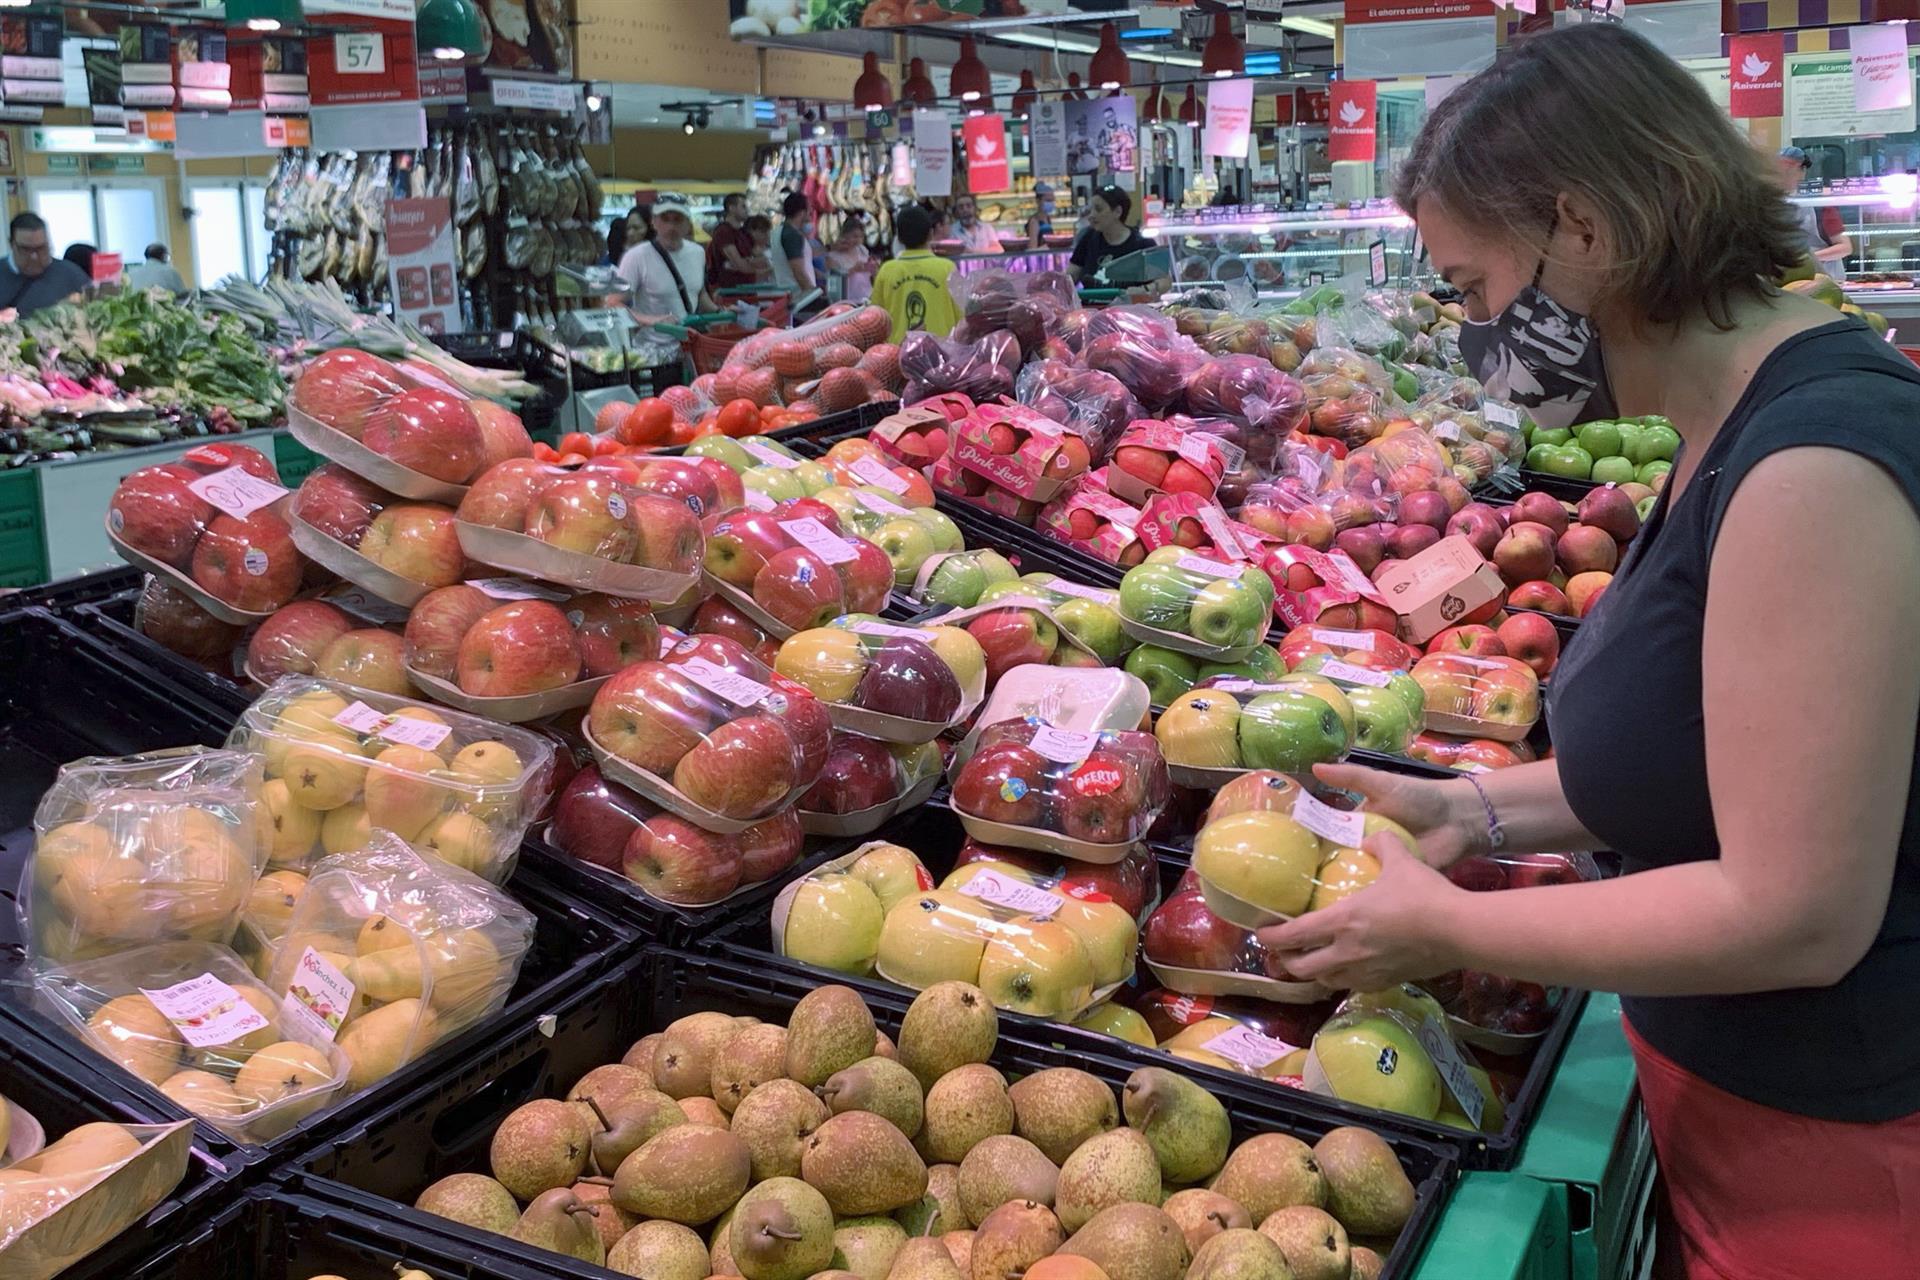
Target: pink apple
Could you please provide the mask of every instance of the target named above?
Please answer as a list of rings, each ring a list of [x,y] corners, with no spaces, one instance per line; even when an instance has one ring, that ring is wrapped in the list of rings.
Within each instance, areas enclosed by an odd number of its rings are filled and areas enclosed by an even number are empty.
[[[124,544],[177,568],[186,569],[192,561],[196,542],[220,513],[187,486],[202,476],[192,468],[174,462],[141,468],[124,477],[112,496],[108,511],[108,526]]]
[[[1461,624],[1485,624],[1496,627],[1504,617],[1503,611],[1508,600],[1505,590],[1461,616]]]
[[[1176,894],[1158,907],[1149,918],[1140,941],[1144,955],[1154,963],[1192,969],[1233,971],[1248,939],[1248,932],[1212,914],[1198,889]]]
[[[843,582],[835,568],[813,552],[800,547],[790,547],[767,560],[754,578],[753,598],[760,607],[782,624],[797,631],[820,626],[847,610]]]
[[[395,503],[376,515],[360,541],[359,552],[370,560],[405,579],[431,587],[445,587],[461,581],[466,566],[452,509],[433,503]]]
[[[798,780],[799,754],[785,727],[770,715],[747,715],[718,726],[683,756],[673,771],[673,785],[693,804],[727,818],[748,819],[764,815],[786,798]]]
[[[629,500],[629,515],[637,540],[630,558],[634,564],[673,573],[695,573],[702,563],[703,538],[699,522],[686,505],[664,496],[641,492],[633,494]]]
[[[247,670],[264,682],[270,683],[284,674],[312,675],[325,649],[341,635],[355,628],[353,622],[338,608],[320,601],[305,600],[293,602],[279,609],[256,630],[248,644],[246,663]]]
[[[1522,495],[1510,508],[1509,524],[1522,521],[1546,525],[1556,538],[1567,530],[1570,520],[1566,507],[1560,500],[1542,492],[1530,492]]]
[[[550,839],[559,850],[575,858],[617,871],[623,868],[624,851],[633,832],[643,819],[659,810],[629,789],[606,780],[595,765],[580,770],[559,795],[550,829]]]
[[[499,403],[483,397],[469,400],[468,405],[474,416],[481,432],[482,444],[480,469],[484,470],[511,459],[530,459],[532,455],[532,442],[520,417]]]
[[[677,764],[726,713],[717,699],[664,661],[640,662],[617,673],[597,692],[585,721],[600,746],[636,767],[667,780]]]
[[[740,508],[744,502],[744,486],[738,473],[717,458],[697,457],[691,460],[695,466],[701,469],[714,484],[716,492],[715,509],[723,511]]]
[[[1477,503],[1471,503],[1450,517],[1444,530],[1447,535],[1465,535],[1483,557],[1490,557],[1501,538],[1503,527],[1495,508]]]
[[[1584,525],[1573,525],[1558,541],[1555,548],[1558,564],[1570,577],[1589,572],[1611,572],[1616,568],[1618,560],[1618,548],[1612,536],[1602,529]]]
[[[1612,573],[1595,571],[1579,573],[1568,579],[1566,590],[1567,597],[1573,608],[1574,616],[1585,618],[1590,614],[1611,582]]]
[[[657,658],[660,650],[659,627],[650,605],[644,601],[591,593],[573,598],[566,605],[567,618],[573,625],[586,679],[610,675],[632,664]]]
[[[1571,859],[1565,855],[1556,853],[1507,854],[1507,878],[1512,888],[1524,888],[1558,884],[1579,883],[1582,877]]]
[[[1409,559],[1437,543],[1441,536],[1440,531],[1429,524],[1411,523],[1395,527],[1388,536],[1386,543],[1387,554],[1394,559],[1402,560]]]
[[[697,519],[721,508],[719,491],[711,474],[694,459],[674,458],[651,458],[644,460],[636,487],[641,491],[658,494],[684,503]]]
[[[742,589],[750,589],[756,575],[767,560],[794,545],[780,525],[780,517],[772,512],[736,510],[710,516],[703,522],[705,533],[704,568],[716,578]],[[891,582],[891,567],[889,563],[888,578]]]
[[[1503,665],[1481,668],[1474,693],[1472,714],[1480,719],[1510,725],[1531,725],[1539,718],[1540,706],[1538,676],[1531,667],[1515,658],[1493,658]]]
[[[722,899],[740,885],[742,873],[741,857],[731,838],[710,833],[670,813],[657,813],[640,823],[630,835],[622,857],[625,874],[648,893],[662,901],[691,906],[707,905]]]
[[[1573,616],[1574,610],[1564,591],[1547,581],[1536,580],[1521,583],[1509,592],[1507,602],[1510,607],[1522,609],[1531,609],[1563,616]]]
[[[800,809],[831,814],[845,814],[873,807],[891,801],[898,792],[897,763],[885,744],[836,730],[825,764],[813,785],[797,802]]]
[[[1386,556],[1388,537],[1380,525],[1370,524],[1341,530],[1335,537],[1334,546],[1348,555],[1363,573],[1371,574]]]
[[[1431,527],[1437,534],[1446,528],[1452,513],[1444,496],[1434,491],[1421,491],[1404,495],[1400,500],[1399,521],[1402,526],[1415,525],[1425,525]]]
[[[382,357],[344,346],[323,353],[308,363],[293,386],[289,403],[316,420],[355,439],[362,438],[368,418],[377,414],[381,405],[406,387],[394,366]]]
[[[139,632],[171,651],[208,665],[223,676],[231,674],[231,654],[241,634],[241,628],[215,618],[184,592],[162,578],[148,575],[135,608],[135,626]]]
[[[515,458],[495,464],[476,478],[458,507],[457,517],[467,523],[516,532],[524,532],[536,494],[563,474],[547,464],[528,458]]]
[[[746,676],[764,684],[769,682],[770,673],[758,660],[748,646],[732,636],[708,633],[688,635],[663,654],[661,660],[671,666],[682,666],[695,659],[701,659],[729,671]]]
[[[1058,631],[1051,622],[1024,609],[996,609],[969,620],[965,629],[979,642],[986,658],[988,687],[996,685],[1003,674],[1015,666],[1050,662],[1059,643]]]
[[[1447,653],[1462,653],[1493,656],[1504,656],[1506,652],[1496,632],[1487,626],[1474,624],[1451,627],[1433,637],[1427,648],[1428,654]]]
[[[809,786],[824,765],[831,747],[833,729],[830,715],[825,704],[802,686],[774,673],[766,679],[779,696],[764,703],[765,710],[786,728],[798,754],[796,786]]]
[[[478,421],[465,400],[436,389],[412,389],[391,398],[369,417],[361,442],[372,451],[418,473],[451,484],[464,484],[471,480],[482,464],[486,444]]]
[[[194,546],[191,562],[191,576],[206,592],[238,610],[267,613],[288,602],[299,588],[307,563],[295,548],[285,521],[271,508],[261,508],[243,520],[223,514],[215,516]]]
[[[447,680],[454,680],[461,642],[474,623],[500,603],[473,586],[462,583],[437,589],[422,597],[411,609],[404,632],[405,660],[408,666],[424,675]]]
[[[1542,524],[1516,519],[1510,524],[1494,549],[1491,559],[1506,584],[1512,586],[1546,577],[1554,565],[1555,546],[1553,530]]]
[[[370,690],[405,697],[418,695],[405,669],[405,645],[401,636],[378,628],[362,628],[344,632],[335,638],[321,654],[315,665],[314,675]]]
[[[1559,633],[1547,617],[1537,613],[1514,614],[1499,626],[1497,635],[1499,644],[1503,646],[1505,653],[1524,662],[1542,679],[1549,676],[1557,662],[1560,651]]]
[[[1624,487],[1609,485],[1589,491],[1578,504],[1577,517],[1580,524],[1601,529],[1619,543],[1623,544],[1629,541],[1638,533],[1641,523],[1633,499]]]
[[[1348,630],[1374,630],[1396,635],[1398,628],[1398,617],[1390,608],[1370,600],[1361,600],[1328,606],[1317,615],[1314,624],[1321,627]]]
[[[630,510],[634,492],[604,473],[580,472],[553,480],[537,493],[528,511],[525,534],[556,548],[619,563],[629,562],[640,541]]]
[[[1462,859],[1448,867],[1446,874],[1457,886],[1472,892],[1498,891],[1508,886],[1508,875],[1501,861],[1487,856],[1476,855]]]
[[[502,603],[476,620],[461,641],[456,662],[456,680],[462,691],[477,697],[515,696],[560,688],[579,680],[582,667],[579,649],[566,615],[556,605],[539,599]]]
[[[855,553],[855,559],[836,565],[845,585],[847,612],[878,613],[886,606],[892,589],[894,576],[892,564],[883,550],[868,540],[856,537],[848,540]]]
[[[1511,767],[1526,762],[1519,749],[1523,744],[1507,744],[1489,739],[1471,739],[1459,744],[1445,763],[1450,767],[1464,770],[1476,765],[1486,769],[1495,769]]]
[[[778,520],[794,520],[804,518],[817,519],[831,531],[837,534],[843,533],[838,513],[830,505],[810,497],[790,500],[778,505],[774,514]]]
[[[1456,513],[1469,504],[1470,497],[1467,487],[1455,475],[1443,474],[1434,480],[1434,490],[1442,496],[1446,502],[1450,513]]]
[[[755,824],[733,838],[741,860],[741,883],[750,884],[762,882],[782,873],[797,863],[804,846],[805,835],[796,809],[788,808],[761,822]]]
[[[743,614],[737,607],[716,595],[708,598],[701,603],[690,624],[693,633],[717,635],[735,640],[764,663],[770,665],[780,643],[771,638],[761,627]]]

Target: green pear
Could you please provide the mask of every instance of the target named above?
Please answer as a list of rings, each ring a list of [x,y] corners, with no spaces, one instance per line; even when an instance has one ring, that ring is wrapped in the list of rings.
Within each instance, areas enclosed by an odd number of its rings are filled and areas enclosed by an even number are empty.
[[[658,1093],[652,1082],[651,1070],[614,1063],[597,1067],[585,1074],[567,1093],[566,1101],[577,1102],[593,1096],[604,1108],[611,1109],[631,1095]]]
[[[627,1157],[616,1172],[612,1200],[621,1208],[646,1218],[657,1218],[692,1225],[709,1222],[731,1207],[747,1188],[751,1174],[751,1157],[744,1142],[730,1131],[706,1124],[688,1123],[665,1129]]]
[[[684,1225],[663,1221],[651,1221],[638,1224],[626,1233],[608,1250],[604,1264],[609,1270],[647,1280],[705,1280],[709,1256],[708,1248],[699,1235]]]
[[[832,1237],[834,1245],[833,1268],[851,1273],[863,1280],[886,1280],[896,1254],[907,1238],[904,1229],[890,1217],[864,1216],[841,1219],[837,1222]]]
[[[910,1237],[939,1235],[954,1229],[966,1229],[971,1225],[960,1193],[960,1168],[951,1164],[936,1164],[928,1167],[927,1193],[919,1200],[896,1211],[893,1215]]]
[[[652,1070],[654,1087],[676,1099],[710,1095],[713,1066],[722,1043],[738,1029],[732,1015],[715,1012],[700,1012],[679,1019],[665,1028],[655,1046]]]
[[[1029,1201],[1013,1201],[995,1208],[975,1231],[969,1256],[969,1280],[1016,1280],[1030,1266],[1059,1249],[1065,1238],[1060,1223],[1048,1207]]]
[[[414,1202],[414,1208],[478,1229],[499,1234],[511,1234],[520,1215],[518,1204],[504,1185],[492,1178],[480,1174],[462,1173],[443,1178],[426,1188]]]
[[[1208,1187],[1243,1206],[1252,1220],[1259,1224],[1278,1209],[1296,1205],[1323,1207],[1326,1202],[1326,1181],[1314,1159],[1313,1152],[1304,1142],[1285,1134],[1269,1133],[1254,1136],[1237,1146]]]
[[[1296,1280],[1347,1280],[1351,1273],[1349,1240],[1340,1223],[1322,1209],[1307,1205],[1295,1205],[1277,1210],[1260,1222],[1259,1233],[1274,1242],[1285,1256]]]
[[[1015,1110],[1015,1132],[1032,1143],[1052,1162],[1058,1165],[1086,1140],[1115,1127],[1120,1122],[1111,1087],[1085,1071],[1071,1068],[1053,1068],[1036,1072],[1015,1082],[1008,1091]]]
[[[909,1238],[895,1255],[887,1280],[966,1280],[945,1246],[936,1238]]]
[[[1152,1146],[1143,1135],[1130,1128],[1117,1128],[1091,1138],[1072,1153],[1061,1167],[1053,1206],[1064,1228],[1076,1232],[1104,1209],[1127,1202],[1158,1206],[1162,1199],[1161,1170]]]
[[[852,1111],[829,1117],[807,1140],[802,1155],[802,1178],[821,1192],[840,1217],[889,1213],[919,1199],[927,1189],[927,1169],[908,1141],[893,1124],[870,1112]]]
[[[835,1073],[873,1055],[878,1035],[871,1013],[857,992],[845,986],[832,985],[813,990],[796,1004],[787,1025],[786,1076],[812,1088],[823,1084]]]
[[[924,1100],[921,1086],[911,1071],[896,1061],[875,1055],[833,1074],[819,1090],[819,1095],[834,1113],[856,1110],[871,1112],[889,1120],[909,1139],[920,1131],[924,1117]]]
[[[1121,1203],[1102,1210],[1068,1239],[1058,1252],[1089,1258],[1112,1280],[1181,1280],[1189,1261],[1183,1235],[1175,1222],[1159,1208],[1139,1203]]]
[[[925,1122],[917,1144],[927,1159],[944,1163],[959,1163],[974,1146],[988,1137],[1013,1132],[1014,1109],[1004,1077],[993,1067],[980,1063],[969,1063],[946,1072],[930,1087],[925,1099]]]
[[[1331,1130],[1314,1145],[1313,1156],[1327,1187],[1326,1209],[1349,1231],[1357,1235],[1390,1237],[1397,1234],[1412,1214],[1416,1196],[1415,1189],[1391,1147],[1371,1130],[1348,1126]]]
[[[816,1189],[793,1177],[774,1177],[754,1187],[743,1196],[735,1208],[726,1236],[727,1258],[746,1280],[802,1280],[829,1265],[834,1253],[833,1216],[827,1201]],[[716,1239],[711,1261],[719,1275],[719,1243]]]
[[[997,1041],[997,1011],[977,985],[947,980],[928,987],[914,999],[902,1023],[898,1045],[900,1061],[912,1071],[926,1090],[943,1076],[962,1065],[988,1062]]]
[[[561,1187],[540,1193],[520,1216],[510,1234],[513,1239],[598,1266],[605,1262],[605,1249],[595,1223],[595,1210],[580,1201],[571,1190]]]
[[[570,1188],[581,1201],[595,1211],[597,1228],[605,1248],[610,1252],[623,1236],[640,1223],[640,1219],[611,1203],[612,1179],[595,1177],[581,1179]]]
[[[1133,1072],[1122,1091],[1123,1106],[1128,1124],[1142,1133],[1154,1150],[1166,1181],[1178,1184],[1199,1183],[1219,1171],[1227,1159],[1231,1138],[1231,1121],[1223,1105],[1206,1090],[1172,1071],[1149,1067]]]
[[[799,1177],[804,1140],[832,1114],[826,1104],[809,1089],[795,1081],[783,1078],[762,1083],[740,1102],[731,1117],[730,1132],[744,1142],[750,1154],[753,1180],[762,1181],[775,1177]]]
[[[1286,1256],[1274,1241],[1249,1228],[1234,1228],[1212,1237],[1196,1251],[1187,1273],[1187,1280],[1296,1280]]]
[[[1025,1200],[1049,1206],[1054,1204],[1060,1171],[1035,1144],[1014,1135],[993,1135],[982,1140],[963,1159],[958,1169],[957,1190],[965,1221],[977,1227],[992,1210],[1011,1200]]]
[[[590,1094],[581,1100],[592,1112],[599,1123],[590,1141],[592,1164],[602,1175],[611,1176],[629,1155],[658,1133],[687,1121],[688,1117],[678,1102],[655,1089],[627,1095],[608,1105]]]

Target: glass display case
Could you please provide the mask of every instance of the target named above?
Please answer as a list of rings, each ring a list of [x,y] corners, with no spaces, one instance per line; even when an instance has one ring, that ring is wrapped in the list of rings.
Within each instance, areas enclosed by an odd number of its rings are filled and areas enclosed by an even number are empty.
[[[1416,261],[1417,247],[1413,222],[1389,201],[1369,201],[1362,204],[1285,211],[1262,206],[1219,206],[1173,212],[1151,220],[1142,230],[1172,251],[1175,285],[1215,282],[1231,286],[1249,283],[1259,297],[1285,299],[1326,283],[1367,287],[1383,270],[1386,282],[1405,287],[1430,284],[1425,261]]]
[[[1916,211],[1916,178],[1910,174],[1891,174],[1877,177],[1844,179],[1801,191],[1789,199],[1797,206],[1813,211],[1822,221],[1827,234],[1844,234],[1851,242],[1851,252],[1831,269],[1853,304],[1920,327],[1920,211]]]

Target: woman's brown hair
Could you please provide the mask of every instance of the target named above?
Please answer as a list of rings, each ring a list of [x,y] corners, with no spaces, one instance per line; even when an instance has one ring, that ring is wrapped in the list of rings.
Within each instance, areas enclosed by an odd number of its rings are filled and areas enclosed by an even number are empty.
[[[1796,216],[1771,179],[1767,158],[1745,140],[1689,73],[1642,37],[1615,25],[1584,25],[1522,38],[1500,54],[1495,63],[1450,94],[1430,115],[1396,179],[1396,200],[1411,215],[1427,200],[1496,237],[1544,246],[1561,194],[1575,194],[1599,212],[1614,259],[1595,309],[1623,311],[1641,324],[1674,324],[1702,312],[1715,326],[1730,327],[1736,298],[1766,296],[1772,280],[1807,255],[1806,239]]]

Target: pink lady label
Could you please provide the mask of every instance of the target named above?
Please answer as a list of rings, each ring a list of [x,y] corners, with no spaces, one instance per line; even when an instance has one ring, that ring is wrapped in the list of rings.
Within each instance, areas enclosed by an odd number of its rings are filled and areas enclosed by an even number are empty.
[[[847,541],[813,517],[801,517],[796,519],[779,522],[782,529],[798,544],[830,564],[846,563],[857,558],[857,554]]]
[[[1266,1068],[1292,1052],[1298,1047],[1276,1038],[1264,1035],[1244,1026],[1235,1026],[1209,1039],[1198,1047],[1228,1059],[1250,1073],[1259,1074]]]

